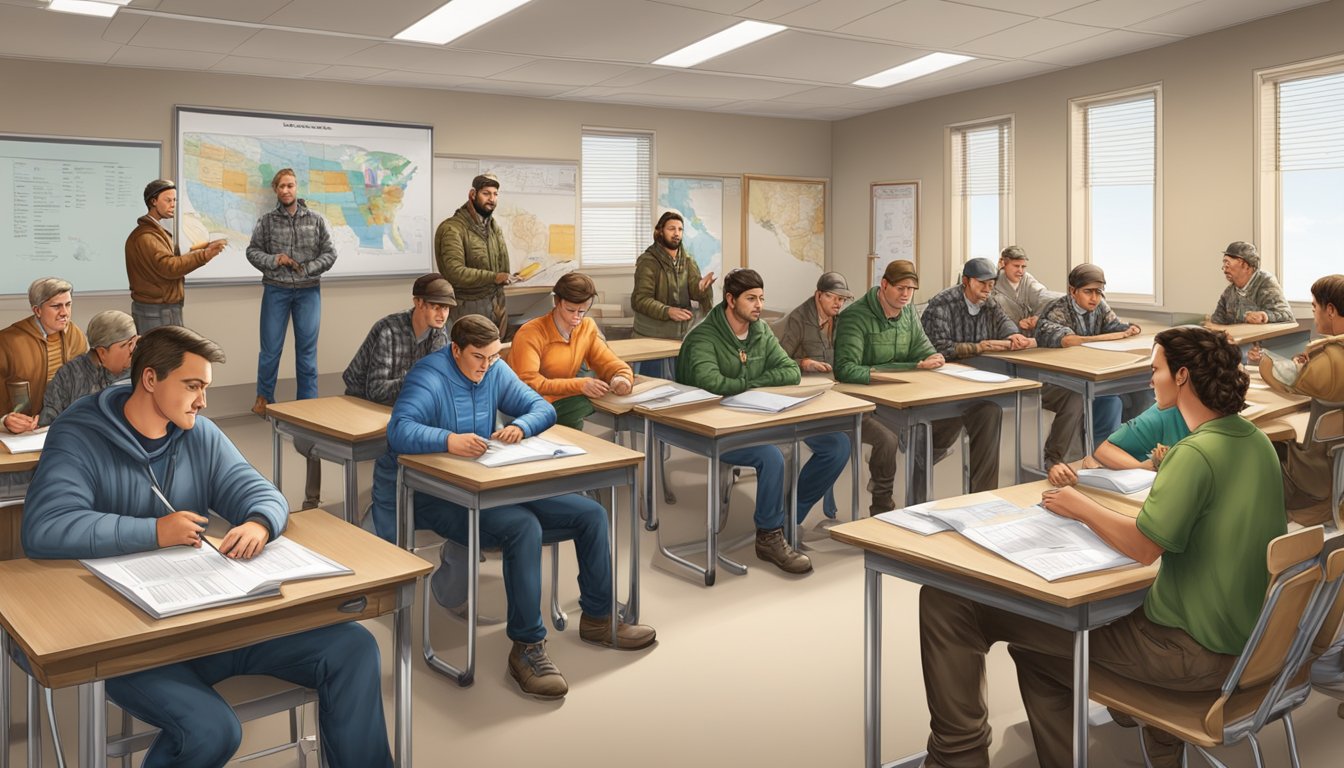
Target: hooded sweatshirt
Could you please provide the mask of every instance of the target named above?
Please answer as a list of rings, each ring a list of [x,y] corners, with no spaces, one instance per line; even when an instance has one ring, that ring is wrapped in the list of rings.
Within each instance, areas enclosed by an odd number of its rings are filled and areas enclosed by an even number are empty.
[[[252,466],[211,420],[198,414],[194,427],[184,431],[169,423],[167,439],[148,454],[121,413],[132,392],[130,387],[113,387],[73,403],[51,427],[25,505],[21,539],[28,558],[97,558],[158,549],[156,520],[169,512],[151,489],[156,485],[176,509],[204,513],[209,509],[235,525],[260,517],[274,537],[285,531],[289,506],[279,491]]]
[[[30,415],[39,415],[43,407],[45,388],[56,371],[48,371],[47,337],[40,331],[34,315],[30,315],[0,331],[0,384],[26,380],[29,384],[30,406],[24,411]],[[62,365],[89,350],[85,334],[71,321],[61,335]],[[8,413],[13,410],[7,387],[0,386],[0,413]]]
[[[676,366],[677,380],[722,396],[731,396],[755,387],[796,385],[802,380],[799,365],[784,350],[767,324],[761,320],[750,322],[746,340],[739,339],[729,325],[726,316],[726,303],[722,302],[713,308],[706,319],[688,333],[681,347]]]
[[[690,310],[692,301],[698,302],[702,314],[713,304],[713,286],[708,286],[704,292],[699,291],[701,276],[698,265],[683,246],[679,246],[677,258],[673,259],[661,244],[654,242],[636,260],[633,292],[631,302],[634,313],[634,331],[636,336],[676,339],[684,338],[695,320],[678,321],[669,319],[668,309],[675,307]]]

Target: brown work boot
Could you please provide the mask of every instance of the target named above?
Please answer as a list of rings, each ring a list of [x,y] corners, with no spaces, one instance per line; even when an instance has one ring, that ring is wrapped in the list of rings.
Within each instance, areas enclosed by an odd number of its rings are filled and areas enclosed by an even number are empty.
[[[610,616],[592,617],[582,613],[579,628],[580,637],[583,641],[610,648],[613,647],[619,650],[637,650],[646,648],[656,640],[656,631],[651,626],[618,622],[615,646],[611,641]]]
[[[794,549],[785,539],[782,528],[770,529],[758,529],[755,542],[755,553],[758,558],[775,565],[787,573],[798,574],[811,572],[812,568],[810,558]]]
[[[258,395],[251,409],[253,413],[262,418],[266,418],[266,406],[270,403],[264,396]]]
[[[556,667],[550,660],[545,651],[545,640],[532,644],[528,644],[514,641],[508,660],[510,674],[524,693],[543,700],[553,700],[563,698],[568,692],[567,683]]]
[[[321,460],[313,457],[308,457],[305,488],[305,498],[301,509],[318,508],[321,504]]]

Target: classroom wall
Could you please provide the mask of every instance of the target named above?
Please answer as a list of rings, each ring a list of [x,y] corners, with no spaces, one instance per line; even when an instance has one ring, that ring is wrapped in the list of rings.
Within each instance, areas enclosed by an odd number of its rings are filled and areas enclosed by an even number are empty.
[[[1232,240],[1257,240],[1264,235],[1254,231],[1254,70],[1344,53],[1344,1],[1336,0],[1146,51],[1015,82],[942,97],[838,122],[833,125],[832,264],[854,277],[865,275],[870,223],[869,184],[875,181],[920,179],[922,196],[919,235],[922,290],[916,300],[925,301],[949,279],[945,218],[946,203],[946,125],[1010,114],[1015,116],[1015,240],[1029,251],[1032,274],[1061,291],[1067,269],[1068,99],[1162,82],[1164,303],[1160,308],[1174,312],[1210,313],[1226,283],[1220,272],[1221,250]]]
[[[163,174],[173,174],[173,106],[180,104],[433,124],[435,153],[580,159],[580,127],[593,126],[653,130],[659,172],[734,175],[746,173],[817,177],[831,176],[830,122],[778,119],[398,87],[0,59],[0,82],[5,82],[5,132],[163,140]],[[222,345],[231,361],[215,369],[216,387],[255,382],[261,284],[247,286],[187,287],[187,323]],[[409,305],[409,278],[325,281],[318,363],[323,375],[341,372],[375,319]],[[96,311],[113,308],[129,311],[129,296],[78,296],[78,276],[66,276],[76,283],[76,322],[82,326]],[[604,302],[625,303],[632,283],[632,272],[599,276]],[[734,265],[739,254],[740,222],[725,222],[725,263]],[[30,311],[24,299],[0,298],[0,317],[5,324]],[[281,364],[281,379],[293,378],[292,342]],[[519,305],[540,304],[541,297],[521,297]]]

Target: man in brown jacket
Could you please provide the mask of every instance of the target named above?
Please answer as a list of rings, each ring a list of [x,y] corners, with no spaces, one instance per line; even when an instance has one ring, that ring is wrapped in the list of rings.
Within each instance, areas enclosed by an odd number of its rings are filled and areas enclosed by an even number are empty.
[[[125,246],[126,270],[132,298],[132,315],[140,335],[159,325],[183,325],[184,276],[210,261],[222,251],[227,243],[224,239],[215,240],[182,255],[174,245],[170,228],[176,210],[177,194],[175,184],[169,180],[159,179],[149,183],[144,190],[144,200],[149,212],[137,220],[137,226],[128,237]]]
[[[13,433],[25,432],[36,428],[47,384],[63,364],[86,352],[88,345],[85,335],[72,321],[72,287],[69,282],[55,277],[39,278],[30,285],[28,295],[33,314],[0,331],[0,380],[5,385],[0,391],[0,423],[6,431]]]

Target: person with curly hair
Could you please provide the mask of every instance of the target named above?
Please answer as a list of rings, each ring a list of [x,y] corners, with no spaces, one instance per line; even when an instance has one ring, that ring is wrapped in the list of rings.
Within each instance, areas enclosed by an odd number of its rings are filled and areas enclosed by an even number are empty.
[[[1152,382],[1159,408],[1177,408],[1192,433],[1170,448],[1137,519],[1109,509],[1070,487],[1046,491],[1040,504],[1052,512],[1085,523],[1112,547],[1141,563],[1162,562],[1144,605],[1114,623],[1090,632],[1090,663],[1133,679],[1174,691],[1218,691],[1255,626],[1268,583],[1267,543],[1287,530],[1277,456],[1267,436],[1240,416],[1250,379],[1240,367],[1240,352],[1225,334],[1198,327],[1178,327],[1157,334],[1152,364]],[[985,691],[985,656],[994,642],[1006,642],[1015,663],[1038,758],[1043,768],[1071,765],[1073,634],[1067,630],[926,586],[920,593],[920,626],[923,670],[932,729],[925,766],[935,767],[987,766],[990,737]],[[1181,765],[1184,745],[1176,736],[1151,728],[1145,746],[1153,767],[1172,768]]]

